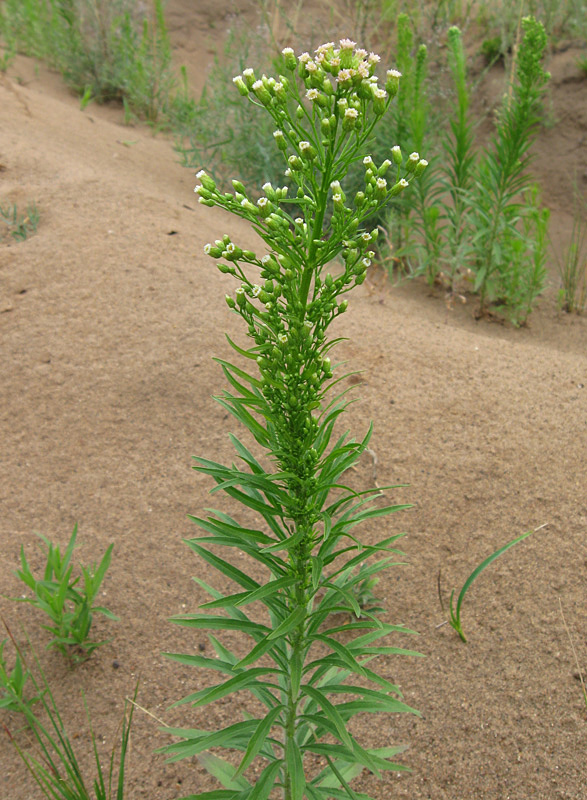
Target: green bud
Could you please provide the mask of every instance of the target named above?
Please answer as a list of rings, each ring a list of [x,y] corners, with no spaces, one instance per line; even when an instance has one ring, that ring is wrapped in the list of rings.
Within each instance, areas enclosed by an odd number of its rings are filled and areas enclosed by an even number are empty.
[[[234,299],[234,298],[229,295],[225,295],[225,299],[227,304],[229,308],[233,309],[236,308],[236,303]]]
[[[403,158],[400,146],[396,145],[391,148],[391,152],[393,161],[397,166],[402,166]]]
[[[229,266],[223,263],[219,263],[218,262],[217,267],[222,274],[228,274],[230,270]]]
[[[297,64],[294,52],[292,48],[287,47],[281,51],[284,57],[285,63],[286,68],[293,72],[296,68]]]
[[[411,153],[405,166],[406,172],[410,173],[414,171],[416,167],[420,160],[420,155],[416,152]]]
[[[286,151],[287,147],[287,143],[283,131],[279,130],[273,131],[273,136],[278,147],[281,151]]]
[[[401,72],[392,69],[387,71],[385,88],[392,100],[396,95],[399,89],[399,81],[401,77]]]
[[[238,180],[234,180],[234,178],[231,182],[235,190],[243,195],[243,197],[246,196],[246,189],[244,185]]]
[[[296,118],[300,120],[304,118],[305,113],[303,107],[299,104],[296,110]]]
[[[240,75],[233,78],[233,82],[236,86],[239,92],[242,96],[246,96],[249,94],[249,90],[246,85],[241,75]]]
[[[347,310],[348,306],[348,301],[345,299],[340,303],[338,307],[338,311],[339,313],[343,313]]]
[[[420,177],[427,167],[428,165],[428,161],[424,159],[421,159],[417,164],[414,170],[414,176],[416,177]]]

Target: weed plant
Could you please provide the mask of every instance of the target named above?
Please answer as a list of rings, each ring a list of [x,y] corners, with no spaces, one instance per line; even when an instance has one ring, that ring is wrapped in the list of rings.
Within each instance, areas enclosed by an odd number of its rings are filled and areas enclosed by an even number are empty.
[[[133,0],[5,0],[0,9],[0,37],[8,47],[40,59],[61,72],[68,85],[83,98],[83,102],[117,100],[124,102],[127,119],[137,116],[156,123],[173,103],[172,97],[175,80],[171,68],[171,53],[164,17],[163,0],[153,0],[151,11],[138,15]]]
[[[386,535],[373,545],[358,538],[357,525],[403,509],[406,505],[376,506],[381,489],[358,492],[345,485],[343,476],[366,449],[372,429],[357,443],[345,432],[333,440],[336,424],[348,404],[345,389],[331,398],[329,391],[346,376],[335,377],[331,354],[339,339],[326,336],[332,323],[348,309],[347,293],[364,281],[379,231],[365,226],[428,165],[414,152],[406,161],[398,144],[384,161],[376,162],[367,149],[376,125],[383,125],[399,86],[400,72],[388,70],[383,88],[375,76],[378,58],[344,38],[337,47],[331,42],[297,58],[290,47],[283,51],[284,73],[275,80],[247,68],[233,80],[240,94],[271,118],[273,140],[286,164],[285,175],[293,190],[266,182],[259,200],[237,179],[231,192],[222,191],[210,175],[200,170],[199,200],[206,206],[217,206],[252,224],[267,251],[261,257],[237,244],[228,234],[204,247],[222,272],[237,279],[236,295],[226,295],[227,305],[242,319],[252,343],[247,349],[228,340],[249,369],[218,359],[230,388],[216,399],[244,427],[264,454],[260,459],[235,435],[229,435],[240,463],[227,466],[198,456],[195,469],[216,481],[214,492],[222,492],[259,518],[259,527],[243,524],[223,511],[211,509],[206,517],[191,517],[206,535],[186,541],[192,550],[241,590],[227,596],[198,578],[197,582],[212,598],[199,613],[176,616],[174,622],[192,629],[239,632],[253,641],[237,655],[211,634],[215,659],[193,654],[167,654],[176,662],[219,672],[222,681],[180,700],[197,708],[245,690],[265,707],[261,716],[248,715],[220,730],[166,729],[181,740],[164,748],[171,760],[196,756],[225,789],[190,797],[267,800],[275,789],[287,800],[358,797],[349,784],[365,768],[374,773],[405,768],[391,760],[401,747],[365,748],[357,741],[350,724],[356,713],[417,713],[402,702],[398,687],[371,668],[374,657],[416,653],[378,642],[384,635],[410,632],[360,607],[356,594],[369,587],[371,578],[395,561],[397,535]],[[237,548],[267,573],[264,582],[217,554],[219,548]],[[363,188],[350,196],[341,187],[349,167],[359,161],[363,166]],[[208,752],[213,746],[242,753],[238,766]],[[252,784],[246,777],[247,768],[257,759],[262,762]],[[337,625],[332,614],[352,614],[353,622]],[[312,770],[317,755],[325,767]],[[247,609],[262,606],[264,617]]]
[[[546,270],[548,210],[541,207],[538,190],[527,171],[530,160],[529,150],[537,130],[548,75],[542,67],[547,41],[543,26],[531,16],[521,22],[523,35],[517,55],[514,80],[499,112],[496,130],[489,145],[479,154],[474,147],[474,125],[470,115],[470,95],[461,32],[454,26],[448,33],[449,67],[456,90],[448,128],[440,138],[440,153],[433,163],[418,197],[420,202],[407,210],[405,226],[420,233],[417,247],[411,250],[418,256],[418,265],[412,272],[425,273],[430,283],[441,282],[447,287],[450,299],[468,288],[479,295],[479,316],[493,310],[506,315],[516,326],[525,323],[546,282]]]
[[[0,205],[0,221],[4,230],[4,237],[0,229],[0,241],[8,235],[17,241],[23,241],[27,239],[30,234],[36,232],[39,220],[39,214],[35,204],[29,204],[25,213],[19,212],[17,204],[13,203],[4,207]]]
[[[84,660],[98,647],[105,643],[90,641],[89,636],[94,613],[100,613],[115,621],[117,617],[105,607],[93,605],[111,560],[113,545],[109,546],[98,567],[94,565],[89,568],[80,565],[83,581],[83,587],[79,587],[80,577],[72,577],[73,566],[71,562],[77,535],[77,524],[74,529],[66,550],[62,557],[59,547],[55,546],[44,537],[40,537],[47,546],[47,557],[43,580],[36,580],[27,561],[23,547],[21,547],[21,568],[16,574],[33,593],[33,597],[15,598],[20,602],[26,602],[43,611],[49,616],[51,623],[42,626],[54,636],[47,647],[55,647],[72,661]]]
[[[12,732],[6,723],[4,727],[14,747],[42,793],[49,800],[124,800],[126,765],[129,748],[134,707],[139,685],[135,687],[134,698],[126,700],[121,725],[120,742],[113,747],[110,757],[106,763],[101,759],[85,697],[83,699],[89,726],[95,765],[95,772],[90,781],[83,773],[72,740],[78,737],[76,733],[72,738],[68,733],[46,676],[37,657],[35,663],[39,678],[35,678],[33,669],[29,668],[19,647],[11,636],[12,640],[32,682],[43,711],[43,718],[33,710],[31,702],[25,702],[17,691],[12,691],[9,698],[12,707],[21,712],[27,724],[27,732],[33,743],[32,748],[21,746],[21,733]]]
[[[585,221],[586,204],[579,195],[575,186],[573,226],[569,243],[562,257],[557,257],[557,264],[560,278],[559,303],[561,309],[569,313],[581,313],[587,304],[587,232]]]
[[[14,666],[11,671],[4,656],[4,648],[9,639],[4,639],[0,644],[0,710],[16,712],[21,711],[24,707],[29,707],[40,700],[40,696],[35,696],[25,699],[25,688],[31,677],[29,670],[25,666],[17,649]]]

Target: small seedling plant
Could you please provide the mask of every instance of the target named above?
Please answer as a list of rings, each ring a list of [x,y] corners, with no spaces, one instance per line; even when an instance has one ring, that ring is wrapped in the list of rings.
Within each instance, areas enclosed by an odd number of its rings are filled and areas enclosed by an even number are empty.
[[[266,183],[257,202],[238,179],[233,181],[233,192],[223,192],[205,171],[198,172],[200,203],[221,208],[248,222],[262,240],[263,255],[243,248],[227,234],[204,248],[223,273],[237,279],[236,293],[225,296],[228,306],[245,322],[250,348],[229,341],[245,367],[217,358],[230,387],[216,399],[251,435],[262,453],[256,456],[242,440],[230,434],[239,462],[228,466],[198,456],[195,469],[215,480],[214,493],[223,492],[246,512],[246,525],[224,511],[210,509],[207,517],[191,517],[206,535],[186,541],[191,549],[240,589],[229,596],[196,578],[212,598],[199,613],[177,616],[173,621],[194,630],[239,632],[249,643],[236,653],[210,634],[216,658],[195,654],[167,654],[180,663],[218,672],[222,680],[179,701],[198,708],[245,690],[265,709],[219,730],[165,729],[181,739],[163,749],[172,761],[195,756],[226,788],[189,798],[265,800],[276,790],[287,800],[358,797],[349,784],[364,768],[374,773],[405,768],[392,760],[402,747],[366,748],[354,736],[352,718],[359,713],[417,713],[402,701],[399,688],[372,668],[375,657],[419,654],[378,641],[389,633],[412,633],[403,626],[389,624],[359,605],[357,593],[373,576],[396,561],[396,533],[367,544],[359,538],[357,526],[403,509],[406,505],[376,505],[381,489],[358,492],[344,484],[343,474],[357,462],[369,442],[371,427],[360,442],[334,428],[347,405],[346,390],[330,392],[345,376],[335,378],[332,351],[339,339],[329,337],[330,326],[348,309],[347,293],[364,281],[378,233],[366,225],[392,197],[399,195],[428,165],[415,151],[405,161],[397,144],[382,163],[375,163],[367,148],[375,125],[382,124],[399,87],[400,73],[389,69],[381,86],[376,75],[379,59],[345,38],[296,57],[291,47],[283,51],[283,74],[276,79],[247,69],[233,80],[240,94],[269,114],[275,127],[273,139],[285,159],[287,188]],[[363,187],[348,198],[342,186],[350,166],[360,163],[363,169]],[[237,763],[207,751],[218,747],[242,753]],[[236,565],[244,554],[258,565],[251,575]],[[255,760],[257,768],[252,783],[245,774]],[[259,526],[250,523],[251,512],[258,516]],[[220,557],[224,547],[235,556]]]
[[[33,597],[14,598],[21,602],[26,602],[43,611],[49,616],[51,623],[42,626],[54,636],[47,647],[56,647],[69,659],[75,662],[88,658],[94,650],[106,642],[90,641],[89,636],[94,613],[100,613],[112,620],[118,619],[112,612],[101,606],[93,605],[111,560],[113,545],[109,546],[97,568],[95,564],[88,568],[80,565],[83,581],[80,585],[80,576],[72,577],[73,567],[71,562],[77,536],[77,523],[64,553],[44,537],[40,536],[47,547],[47,559],[43,579],[38,581],[32,573],[22,546],[20,555],[22,568],[15,573],[33,593]]]
[[[43,712],[37,713],[32,709],[32,701],[25,701],[21,692],[14,688],[8,693],[11,703],[6,709],[21,712],[26,722],[31,746],[25,749],[20,745],[20,737],[12,732],[8,723],[3,723],[4,729],[27,769],[32,776],[42,795],[49,800],[125,800],[125,778],[133,715],[138,689],[137,682],[132,698],[126,698],[120,729],[120,739],[114,746],[108,760],[101,757],[87,704],[84,695],[83,700],[87,718],[95,766],[94,776],[88,778],[78,758],[72,739],[79,738],[77,733],[70,737],[61,715],[50,685],[36,654],[32,651],[35,665],[30,667],[20,647],[7,627],[8,633],[17,653],[17,663],[21,664],[37,693],[35,700],[40,703]]]

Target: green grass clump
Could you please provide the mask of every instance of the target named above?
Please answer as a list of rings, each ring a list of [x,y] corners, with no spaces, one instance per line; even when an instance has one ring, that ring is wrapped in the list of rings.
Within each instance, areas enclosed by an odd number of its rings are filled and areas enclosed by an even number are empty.
[[[5,0],[0,9],[0,38],[9,52],[18,51],[42,60],[60,72],[69,86],[83,98],[83,105],[92,100],[99,102],[118,100],[124,103],[127,118],[140,117],[152,122],[159,122],[173,104],[173,91],[176,83],[171,66],[171,51],[164,17],[163,0],[154,0],[148,11],[138,12],[136,3],[131,0]]]
[[[34,203],[28,205],[25,213],[19,212],[16,202],[5,206],[0,206],[0,241],[10,236],[17,241],[23,241],[27,239],[30,234],[36,232],[39,219],[39,213]]]

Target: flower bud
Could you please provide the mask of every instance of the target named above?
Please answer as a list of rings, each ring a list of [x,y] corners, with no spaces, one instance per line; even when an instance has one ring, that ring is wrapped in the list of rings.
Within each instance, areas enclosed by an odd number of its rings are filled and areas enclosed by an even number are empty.
[[[364,205],[366,197],[364,192],[360,191],[356,193],[354,203],[355,201],[355,206],[360,209]]]
[[[263,105],[268,106],[271,104],[271,94],[268,89],[263,80],[256,80],[252,86],[252,90],[257,98],[258,98]]]
[[[416,152],[410,153],[410,155],[406,164],[406,172],[410,173],[415,170],[416,166],[420,160],[420,155]]]
[[[415,177],[419,177],[425,170],[428,165],[428,161],[424,159],[420,159],[420,160],[416,165],[416,166],[414,170],[414,175]]]
[[[345,299],[339,304],[338,309],[338,313],[343,313],[347,310],[348,306],[348,301]]]
[[[233,78],[233,82],[236,86],[239,92],[242,96],[246,96],[249,94],[249,90],[244,81],[242,75],[240,75]]]
[[[222,248],[218,246],[213,246],[209,243],[204,246],[204,253],[214,258],[220,258],[222,255]]]
[[[212,192],[216,190],[216,184],[214,180],[209,176],[207,174],[204,170],[200,170],[195,176],[200,180],[203,187],[207,190]],[[197,191],[198,187],[194,190]]]
[[[232,180],[231,182],[236,191],[241,193],[242,195],[246,195],[247,191],[244,186],[240,181]]]
[[[246,68],[243,72],[242,76],[247,88],[251,89],[256,80],[255,77],[254,70],[251,68]]]
[[[392,163],[389,159],[386,159],[380,166],[378,170],[377,171],[377,175],[380,177],[384,177]]]
[[[389,197],[394,197],[401,193],[404,189],[409,186],[408,180],[402,179],[393,186],[389,193]]]
[[[399,145],[396,145],[391,148],[392,159],[396,166],[401,166],[403,159],[401,149]]]
[[[396,95],[399,88],[399,80],[401,77],[401,73],[397,70],[392,69],[387,71],[385,88],[389,95],[393,99]]]
[[[282,50],[282,54],[284,58],[286,68],[293,72],[296,68],[297,64],[295,56],[294,51],[291,47],[287,47]]]
[[[373,110],[376,115],[381,116],[385,112],[386,108],[387,93],[384,89],[378,88],[372,88],[373,106]]]
[[[283,131],[279,130],[273,131],[273,136],[277,145],[280,150],[285,151],[287,148],[287,143]]]
[[[233,309],[236,307],[236,303],[234,299],[234,298],[227,294],[225,297],[226,302],[229,307],[229,308]]]
[[[354,108],[347,108],[344,113],[344,119],[343,117],[342,127],[345,132],[352,130],[355,126],[359,115],[358,111]]]

